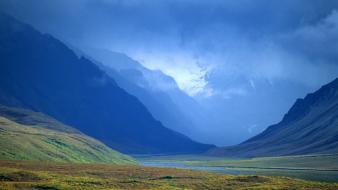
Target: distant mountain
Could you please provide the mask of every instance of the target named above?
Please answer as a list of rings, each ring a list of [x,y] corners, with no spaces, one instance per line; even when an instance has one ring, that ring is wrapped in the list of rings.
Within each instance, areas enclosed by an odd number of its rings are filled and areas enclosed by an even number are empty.
[[[48,114],[62,122],[75,127],[86,134],[95,137],[114,149],[127,153],[196,153],[205,151],[213,146],[197,143],[181,134],[164,127],[159,121],[155,120],[146,108],[138,99],[121,89],[112,78],[107,75],[96,65],[86,58],[79,57],[63,43],[49,35],[43,35],[32,28],[9,17],[1,15],[0,20],[0,55],[1,59],[0,66],[0,103],[10,106],[27,108]]]
[[[135,164],[136,162],[130,157],[113,150],[96,140],[87,136],[75,129],[65,125],[58,121],[46,115],[28,110],[8,107],[0,105],[0,159],[13,160],[33,160],[54,161],[65,162],[88,163],[94,162],[97,163],[124,164]]]
[[[178,87],[174,79],[166,75],[160,71],[150,70],[146,68],[136,61],[124,54],[102,49],[92,48],[85,48],[82,55],[86,56],[94,62],[111,77],[114,78],[118,85],[129,93],[137,97],[149,110],[153,116],[167,126],[174,130],[187,135],[191,134],[196,128],[192,118],[177,104],[178,102],[172,97],[170,92],[175,91],[181,91]],[[180,96],[187,96],[182,91]],[[181,98],[183,97],[176,97]]]
[[[280,122],[267,128],[264,132],[238,145],[230,147],[212,149],[209,153],[213,155],[230,156],[242,156],[247,157],[270,156],[289,155],[312,154],[320,153],[322,154],[331,153],[338,153],[338,78],[332,82],[322,87],[317,91],[308,95],[303,99],[298,99],[288,112]]]

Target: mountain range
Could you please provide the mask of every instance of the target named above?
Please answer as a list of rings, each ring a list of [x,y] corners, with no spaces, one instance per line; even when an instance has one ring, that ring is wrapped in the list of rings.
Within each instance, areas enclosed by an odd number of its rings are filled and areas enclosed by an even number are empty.
[[[147,107],[154,118],[162,122],[166,126],[167,126],[174,130],[187,135],[195,128],[192,121],[181,108],[177,105],[168,92],[169,91],[174,89],[179,90],[175,80],[159,71],[150,70],[144,67],[139,63],[124,54],[102,49],[86,48],[83,52],[83,56],[86,56],[100,67],[106,74],[115,79],[118,85],[129,93],[135,96]]]
[[[181,134],[163,126],[161,122],[155,119],[143,104],[134,96],[122,89],[112,77],[108,75],[89,59],[77,55],[63,43],[50,35],[41,33],[28,25],[22,23],[9,16],[0,15],[0,56],[2,60],[0,64],[0,103],[4,105],[29,109],[47,114],[64,123],[74,127],[82,132],[99,140],[110,147],[125,153],[197,153],[205,151],[214,146],[198,143]]]
[[[87,57],[99,66],[104,71],[116,81],[118,85],[129,93],[137,97],[149,110],[154,117],[165,125],[174,130],[186,135],[194,139],[203,139],[201,138],[205,133],[204,126],[210,125],[214,118],[210,120],[210,116],[206,111],[198,102],[180,89],[174,79],[159,70],[151,70],[145,67],[140,63],[124,54],[103,49],[93,48],[82,48],[79,52],[78,48],[73,48],[80,54]]]
[[[267,129],[258,135],[253,137],[238,145],[222,148],[216,148],[209,151],[210,156],[211,155],[241,157],[251,157],[272,156],[291,155],[314,154],[319,154],[338,153],[338,78],[328,84],[323,86],[316,92],[308,94],[305,98],[297,100],[280,122],[267,128]]]

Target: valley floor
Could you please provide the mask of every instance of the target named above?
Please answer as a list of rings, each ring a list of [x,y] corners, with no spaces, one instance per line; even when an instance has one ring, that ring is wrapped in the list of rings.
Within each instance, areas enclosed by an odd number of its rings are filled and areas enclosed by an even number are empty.
[[[306,181],[284,177],[271,177],[252,175],[228,175],[203,171],[181,169],[135,166],[122,166],[102,164],[67,164],[51,162],[15,161],[0,161],[0,189],[45,189],[52,190],[63,189],[67,190],[118,189],[157,189],[155,190],[201,189],[205,190],[210,189],[284,189],[338,189],[338,184]]]
[[[254,175],[277,176],[282,176],[314,181],[327,182],[333,182],[338,183],[338,154],[327,154],[325,155],[311,155],[291,156],[271,157],[267,157],[248,159],[231,158],[221,157],[212,157],[197,155],[184,155],[162,156],[151,156],[147,155],[139,156],[141,155],[135,156],[142,165],[147,166],[166,167],[183,168],[188,169],[212,171],[225,174],[247,174]]]

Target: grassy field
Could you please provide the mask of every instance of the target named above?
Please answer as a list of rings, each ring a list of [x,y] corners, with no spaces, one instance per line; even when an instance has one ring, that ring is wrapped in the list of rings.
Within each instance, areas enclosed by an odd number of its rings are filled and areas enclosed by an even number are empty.
[[[159,166],[163,165],[173,167],[181,167],[195,169],[199,169],[215,171],[225,173],[233,173],[275,176],[284,176],[309,180],[332,182],[338,182],[338,157],[337,153],[332,155],[318,155],[296,156],[270,157],[247,159],[226,158],[218,157],[212,157],[193,155],[169,156],[136,156],[141,163],[151,164]],[[167,164],[172,163],[174,164]]]
[[[48,163],[28,161],[0,161],[0,189],[12,190],[10,189],[58,190],[65,189],[63,190],[122,189],[154,189],[158,190],[201,189],[205,190],[230,189],[320,189],[338,189],[338,184],[314,182],[293,179],[285,177],[268,177],[252,175],[225,175],[216,173],[201,171],[166,168],[160,168],[135,166],[124,166],[101,164],[82,164]]]

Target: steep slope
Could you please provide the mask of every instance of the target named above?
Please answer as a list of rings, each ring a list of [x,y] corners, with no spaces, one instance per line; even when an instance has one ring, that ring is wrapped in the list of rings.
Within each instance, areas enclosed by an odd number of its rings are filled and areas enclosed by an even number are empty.
[[[236,146],[210,150],[210,154],[214,155],[237,156],[253,157],[262,156],[295,155],[321,153],[338,153],[338,78],[330,83],[322,87],[317,91],[308,95],[303,99],[298,99],[280,123],[268,127],[264,132]]]
[[[129,93],[137,97],[149,110],[154,117],[165,125],[178,132],[188,135],[194,132],[191,130],[196,130],[195,126],[191,118],[190,119],[184,111],[174,102],[168,91],[174,89],[178,89],[176,82],[168,76],[159,71],[150,70],[144,67],[138,62],[123,54],[102,49],[90,48],[85,48],[83,51],[85,52],[84,56],[89,56],[89,59],[91,59],[110,76],[115,79],[118,85]]]
[[[111,149],[100,142],[83,134],[77,130],[63,124],[52,118],[41,113],[33,112],[28,110],[8,107],[0,105],[0,159],[13,160],[32,160],[55,161],[65,162],[88,163],[96,163],[129,164],[134,164],[135,162],[131,157],[122,154]]]
[[[78,57],[62,43],[49,35],[43,35],[32,28],[2,14],[0,18],[0,55],[1,59],[0,68],[0,103],[10,106],[27,108],[48,114],[62,122],[75,127],[86,134],[95,137],[109,146],[122,152],[135,153],[192,153],[205,151],[212,146],[196,143],[185,136],[164,127],[159,121],[155,120],[145,107],[135,97],[128,94],[117,85],[114,80],[101,71],[94,63],[82,57]]]

